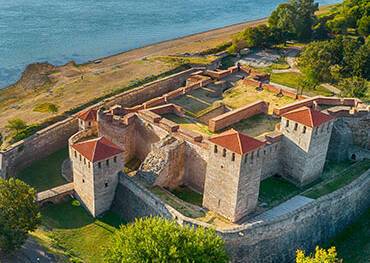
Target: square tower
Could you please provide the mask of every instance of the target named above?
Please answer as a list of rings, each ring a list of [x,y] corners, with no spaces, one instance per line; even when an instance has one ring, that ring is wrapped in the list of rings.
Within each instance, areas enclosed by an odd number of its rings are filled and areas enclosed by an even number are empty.
[[[265,143],[234,130],[230,130],[209,139],[210,143],[209,153],[203,199],[203,206],[222,215],[233,222],[235,222],[254,210],[257,204],[260,184],[263,158],[260,152]]]
[[[97,128],[98,124],[97,119],[97,110],[95,109],[89,109],[81,112],[77,115],[79,127],[79,130],[84,130],[92,128]]]
[[[283,133],[282,154],[282,165],[283,175],[296,184],[302,186],[310,183],[319,178],[322,173],[324,167],[333,125],[333,118],[329,115],[307,107],[302,107],[282,115],[281,124],[281,132]]]
[[[122,150],[103,136],[98,138],[76,143],[70,146],[69,152],[72,165],[74,188],[77,195],[80,200],[92,215],[95,217],[110,209],[112,203],[115,195],[115,191],[118,183],[118,174],[124,166]]]

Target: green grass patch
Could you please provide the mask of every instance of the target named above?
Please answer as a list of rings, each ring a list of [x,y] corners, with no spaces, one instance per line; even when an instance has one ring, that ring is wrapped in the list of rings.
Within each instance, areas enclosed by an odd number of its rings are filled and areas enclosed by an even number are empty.
[[[337,174],[331,179],[319,184],[304,192],[303,195],[314,199],[333,192],[350,183],[361,175],[370,168],[370,160],[365,160],[356,163],[349,167],[348,167]]]
[[[136,157],[133,158],[125,164],[124,171],[127,174],[135,171],[140,167],[141,161],[141,160]]]
[[[182,127],[189,130],[204,134],[205,135],[213,135],[213,134],[210,130],[209,132],[208,126],[202,123],[196,121],[196,119],[188,117],[180,117],[174,114],[164,114],[163,117],[172,121],[180,125],[180,127]]]
[[[188,64],[205,65],[212,63],[216,58],[216,57],[209,55],[211,56],[191,56],[187,57],[177,56],[157,56],[149,58],[151,60],[160,61],[175,67]]]
[[[302,74],[294,72],[287,72],[285,73],[272,73],[271,76],[271,82],[272,82],[283,85],[293,88],[297,88],[300,87],[302,78],[303,76]]]
[[[61,172],[61,167],[64,160],[68,158],[68,148],[64,148],[60,150],[41,160],[35,162],[30,166],[20,171],[16,176],[34,188],[39,192],[67,183],[67,181],[62,177]]]
[[[356,222],[348,227],[341,233],[328,243],[330,244],[326,247],[336,246],[339,257],[343,259],[347,263],[351,263],[370,262],[370,209],[368,209]]]
[[[203,195],[197,192],[196,192],[189,188],[185,186],[180,186],[173,190],[172,193],[179,198],[184,201],[195,205],[202,206]]]
[[[280,203],[281,203],[293,197],[298,194],[301,190],[293,184],[284,179],[279,177],[273,176],[262,181],[260,185],[260,189],[259,200],[260,203],[266,203],[268,207],[273,207]]]
[[[76,202],[69,201],[61,204],[47,206],[41,210],[43,225],[49,231],[46,231],[52,240],[52,246],[56,247],[65,251],[66,255],[70,256],[75,261],[89,262],[96,263],[103,262],[103,256],[106,248],[111,241],[111,237],[115,230],[123,223],[119,216],[111,212],[107,212],[101,219],[94,219],[82,206],[76,205]]]
[[[58,106],[52,103],[49,103],[45,102],[47,103],[43,103],[36,105],[33,109],[33,111],[37,112],[46,113],[54,113],[58,112]]]

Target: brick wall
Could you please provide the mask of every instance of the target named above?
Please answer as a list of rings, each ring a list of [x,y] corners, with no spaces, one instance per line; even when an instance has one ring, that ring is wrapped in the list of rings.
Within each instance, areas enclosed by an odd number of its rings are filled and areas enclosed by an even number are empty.
[[[268,111],[268,103],[267,103],[263,101],[258,101],[256,102],[243,107],[226,113],[214,118],[209,120],[209,124],[208,127],[210,131],[215,132],[227,127],[242,120],[261,113],[267,113]]]

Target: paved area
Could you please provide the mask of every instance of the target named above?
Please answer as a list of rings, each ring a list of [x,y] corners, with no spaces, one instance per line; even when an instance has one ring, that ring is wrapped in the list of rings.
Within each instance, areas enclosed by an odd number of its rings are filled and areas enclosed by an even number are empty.
[[[42,247],[33,239],[29,238],[20,250],[19,250],[15,253],[11,255],[8,255],[0,254],[0,262],[3,263],[51,263],[58,262],[58,261],[57,257],[52,254],[49,253]]]
[[[55,198],[62,195],[65,195],[73,191],[74,187],[74,184],[72,183],[67,183],[69,184],[62,185],[45,191],[37,193],[37,201],[40,202],[41,202]]]
[[[247,221],[250,223],[253,222],[265,221],[269,221],[277,218],[283,215],[291,212],[298,209],[311,202],[315,200],[310,198],[309,198],[299,195],[296,196],[277,206],[253,218]]]

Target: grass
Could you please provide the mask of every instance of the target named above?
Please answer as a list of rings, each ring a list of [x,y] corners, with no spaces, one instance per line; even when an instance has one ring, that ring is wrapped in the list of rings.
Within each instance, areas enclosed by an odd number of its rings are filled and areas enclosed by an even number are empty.
[[[247,119],[241,121],[236,124],[235,124],[231,127],[241,132],[243,132],[249,135],[250,136],[255,137],[264,133],[274,131],[275,129],[276,124],[280,122],[280,120],[279,119],[275,119],[268,115],[263,114],[259,114],[251,117]]]
[[[66,183],[68,182],[62,177],[61,172],[61,167],[64,160],[68,158],[68,148],[64,148],[60,150],[41,160],[35,162],[30,166],[24,169],[17,174],[17,177],[36,189],[37,192],[43,191]]]
[[[290,87],[292,88],[296,88],[300,87],[302,76],[303,78],[303,75],[299,73],[293,72],[288,72],[284,73],[272,73],[271,76],[271,82],[272,82]]]
[[[106,248],[109,244],[112,235],[122,222],[118,216],[112,212],[108,212],[101,219],[95,219],[91,217],[85,209],[81,206],[76,205],[76,201],[73,202],[69,201],[64,203],[45,207],[41,211],[43,223],[43,227],[38,230],[35,235],[42,240],[41,244],[51,246],[51,250],[59,249],[63,251],[67,256],[71,257],[73,262],[77,261],[95,263],[104,262],[102,257]]]
[[[193,119],[189,117],[180,117],[174,114],[165,114],[164,117],[180,125],[180,127],[197,132],[198,132],[205,135],[210,135],[214,134],[212,132],[208,130],[208,126]]]
[[[195,218],[202,217],[206,214],[200,209],[196,209],[190,204],[182,200],[173,194],[169,192],[164,189],[157,186],[153,187],[150,187],[149,190],[164,202],[168,204],[184,215],[188,217]]]
[[[356,222],[348,227],[341,233],[328,243],[328,247],[335,246],[337,250],[339,257],[343,259],[347,263],[370,262],[370,209],[368,209]]]
[[[241,84],[233,88],[226,91],[223,100],[224,104],[231,108],[236,109],[246,105],[250,104],[259,100],[264,100],[270,104],[269,111],[272,114],[272,109],[276,107],[280,107],[294,102],[295,100],[291,98],[284,96],[280,97],[271,92],[265,90],[261,91],[257,91],[256,88],[257,87]]]
[[[184,201],[198,206],[202,206],[203,195],[197,192],[196,192],[189,188],[185,186],[180,186],[170,192],[174,193],[173,194],[179,198]]]
[[[370,160],[365,160],[354,164],[351,166],[343,170],[333,178],[326,181],[322,183],[317,185],[306,191],[302,194],[310,198],[318,198],[324,195],[331,193],[348,184],[357,178],[370,168]]]
[[[262,203],[266,203],[268,207],[272,207],[291,198],[299,193],[301,190],[293,184],[282,178],[273,176],[262,181],[260,185],[260,189],[259,202]]]
[[[202,65],[206,65],[211,63],[217,58],[214,56],[208,55],[210,56],[193,56],[189,57],[177,56],[155,56],[148,59],[150,60],[163,62],[171,66],[176,67],[183,65],[191,64]]]
[[[125,164],[124,171],[127,175],[128,174],[135,171],[140,167],[141,161],[141,160],[135,157],[133,158]]]

